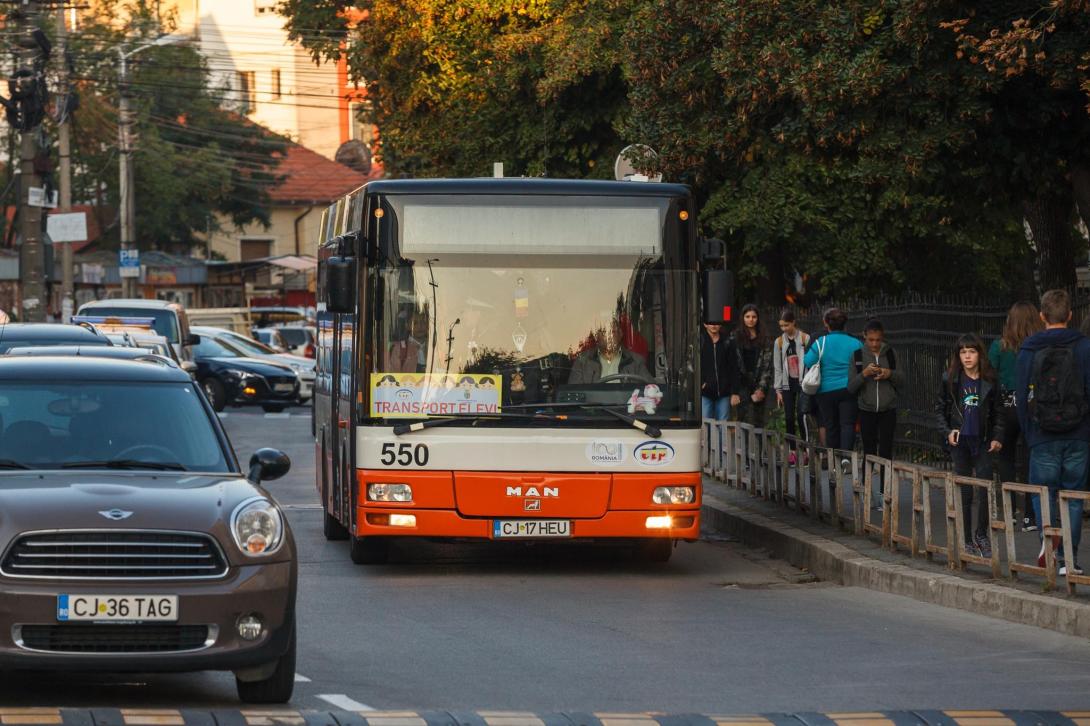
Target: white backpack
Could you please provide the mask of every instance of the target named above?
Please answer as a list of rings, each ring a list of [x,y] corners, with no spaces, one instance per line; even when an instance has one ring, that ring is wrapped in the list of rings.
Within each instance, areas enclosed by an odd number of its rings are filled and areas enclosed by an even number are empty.
[[[801,382],[802,391],[808,395],[815,395],[820,389],[822,383],[821,368],[821,360],[823,355],[825,339],[817,341],[819,354],[817,362],[809,368],[806,371]]]

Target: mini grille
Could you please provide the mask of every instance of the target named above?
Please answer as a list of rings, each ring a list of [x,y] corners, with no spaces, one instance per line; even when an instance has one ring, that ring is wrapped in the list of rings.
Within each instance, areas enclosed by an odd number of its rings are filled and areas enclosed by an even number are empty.
[[[68,531],[30,534],[19,538],[9,550],[0,567],[4,575],[42,578],[115,579],[167,579],[210,578],[226,575],[227,565],[220,550],[209,537],[200,534],[123,530],[119,531]]]
[[[25,625],[20,629],[23,646],[30,649],[56,652],[121,653],[176,652],[203,648],[208,638],[208,625],[97,624],[91,625],[59,624],[55,625]]]

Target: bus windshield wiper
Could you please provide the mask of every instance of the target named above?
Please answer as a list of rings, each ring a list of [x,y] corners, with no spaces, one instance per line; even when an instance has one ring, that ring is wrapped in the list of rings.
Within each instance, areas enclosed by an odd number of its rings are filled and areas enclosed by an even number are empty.
[[[27,470],[31,468],[30,466],[21,462],[11,459],[0,459],[0,469],[18,469]]]
[[[61,468],[66,469],[91,468],[124,469],[144,469],[170,471],[184,471],[188,468],[179,463],[171,462],[153,462],[131,459],[115,459],[113,460],[93,460],[63,463]]]
[[[419,431],[426,429],[456,423],[464,423],[468,422],[474,425],[482,420],[493,419],[531,419],[560,420],[560,417],[539,413],[488,413],[486,414],[460,415],[445,416],[441,418],[430,418],[426,420],[410,424],[398,424],[393,427],[393,434],[398,436]]]
[[[642,431],[652,438],[660,438],[662,434],[661,429],[632,415],[618,410],[618,405],[574,402],[555,402],[547,403],[523,404],[504,407],[509,409],[554,408],[562,409],[567,408],[597,409]]]

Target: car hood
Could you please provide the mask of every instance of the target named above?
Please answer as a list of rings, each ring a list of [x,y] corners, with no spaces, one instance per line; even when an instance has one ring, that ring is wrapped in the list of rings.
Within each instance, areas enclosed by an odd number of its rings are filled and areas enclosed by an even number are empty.
[[[28,531],[75,529],[145,529],[201,532],[211,534],[217,539],[231,560],[237,560],[229,527],[231,515],[241,501],[268,494],[240,476],[206,475],[183,472],[125,472],[80,470],[68,472],[0,472],[0,552],[17,536]],[[113,510],[130,515],[118,520],[101,513]]]
[[[300,367],[300,372],[307,373],[314,373],[315,367],[315,361],[306,357],[289,354],[277,354],[269,356],[269,360],[289,366],[296,365]]]
[[[262,375],[288,375],[296,373],[290,366],[269,360],[242,357],[238,358],[218,357],[205,359],[222,369],[233,368]]]

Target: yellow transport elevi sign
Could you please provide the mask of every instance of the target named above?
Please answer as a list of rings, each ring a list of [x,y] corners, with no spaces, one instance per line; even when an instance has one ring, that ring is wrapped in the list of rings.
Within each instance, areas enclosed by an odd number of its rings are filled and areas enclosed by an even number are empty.
[[[503,383],[501,376],[492,374],[443,374],[387,373],[380,372],[370,374],[370,413],[371,417],[396,418],[417,418],[448,415],[478,415],[500,412]]]

